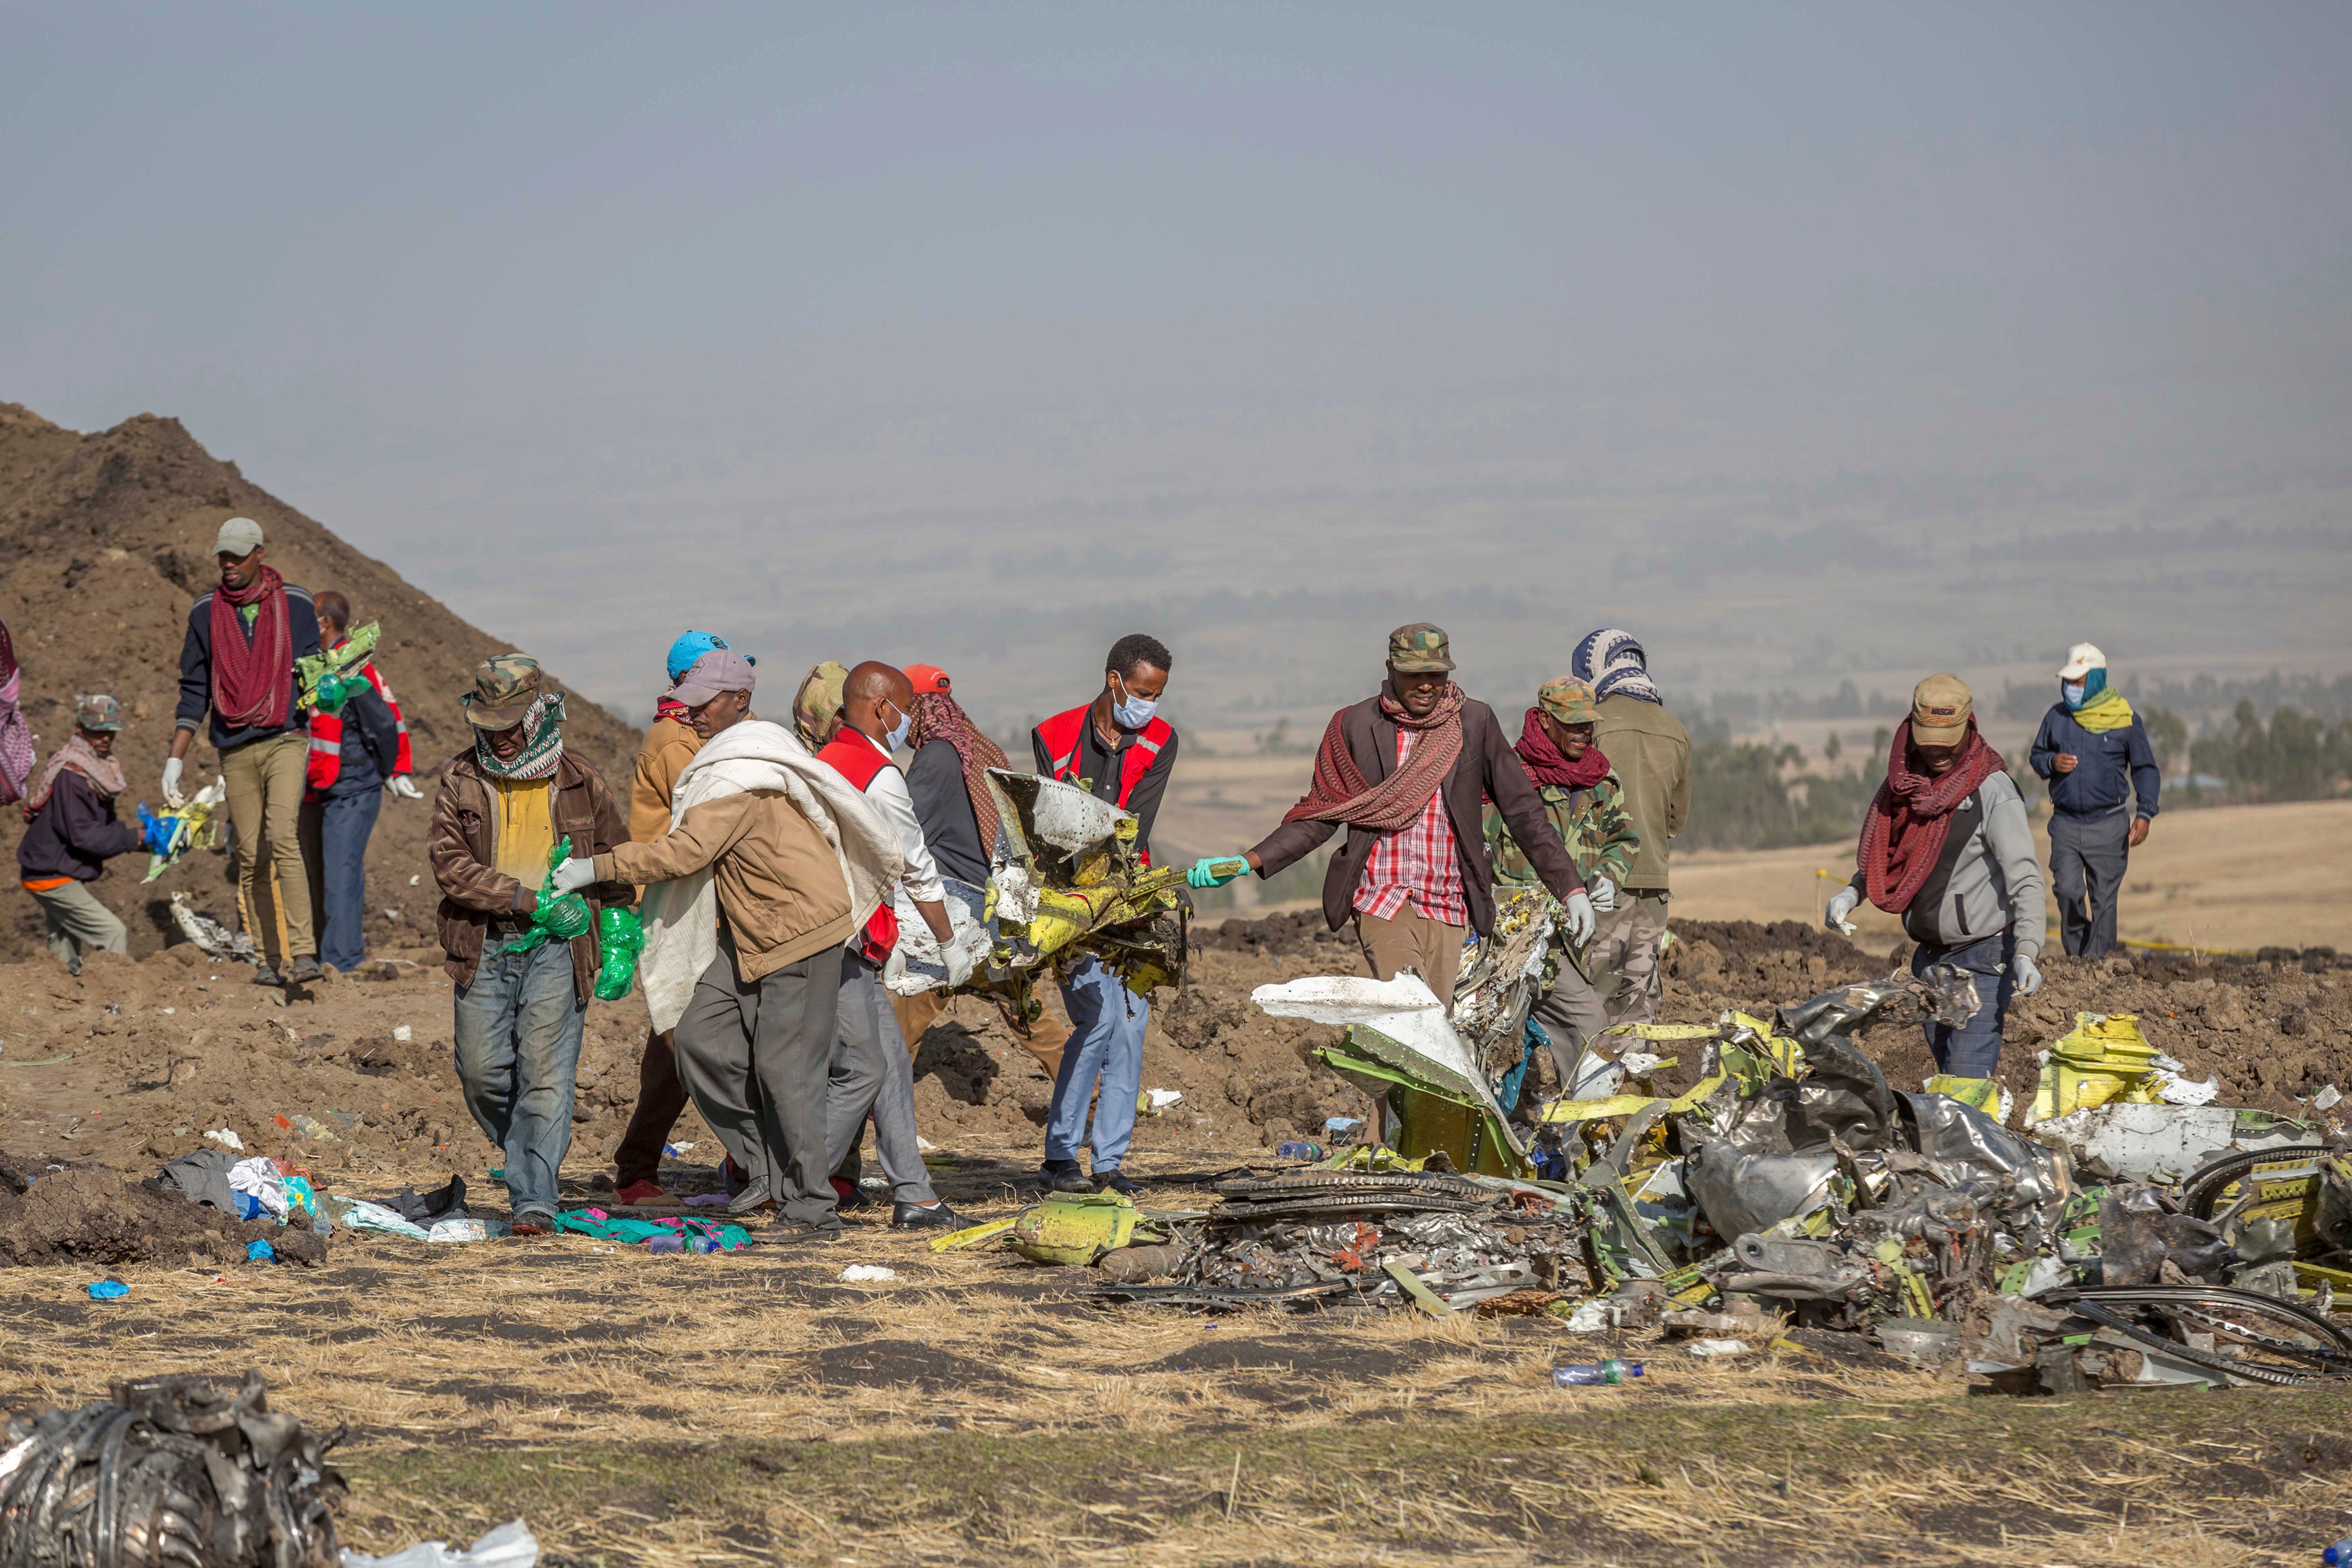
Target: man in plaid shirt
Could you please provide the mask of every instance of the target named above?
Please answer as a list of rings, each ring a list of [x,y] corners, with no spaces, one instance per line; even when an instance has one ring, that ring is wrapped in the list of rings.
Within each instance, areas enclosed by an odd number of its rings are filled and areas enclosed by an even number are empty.
[[[1352,917],[1370,970],[1381,979],[1411,967],[1442,999],[1451,1000],[1466,933],[1492,931],[1495,907],[1481,803],[1490,798],[1523,847],[1535,875],[1564,905],[1573,943],[1589,940],[1595,915],[1575,864],[1549,822],[1537,789],[1487,705],[1467,698],[1450,678],[1454,666],[1446,634],[1434,625],[1414,622],[1390,636],[1387,684],[1381,694],[1335,714],[1323,737],[1309,793],[1286,813],[1282,826],[1243,856],[1198,862],[1187,877],[1193,886],[1216,886],[1247,870],[1272,876],[1320,846],[1344,822],[1349,836],[1327,872],[1323,908],[1335,931]]]

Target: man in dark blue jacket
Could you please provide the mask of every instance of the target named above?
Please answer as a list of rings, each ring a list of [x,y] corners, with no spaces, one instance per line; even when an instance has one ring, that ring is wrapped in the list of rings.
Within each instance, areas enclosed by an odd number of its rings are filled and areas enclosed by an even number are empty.
[[[142,847],[142,830],[117,818],[113,800],[126,787],[121,767],[110,755],[121,723],[119,705],[110,695],[99,695],[78,698],[76,736],[52,757],[24,804],[28,825],[18,849],[21,884],[43,908],[49,949],[79,976],[84,954],[92,950],[127,954],[127,931],[121,920],[90,894],[87,884],[102,875],[104,861]]]
[[[2117,946],[2116,898],[2125,877],[2128,851],[2143,843],[2158,808],[2160,773],[2144,725],[2120,693],[2108,688],[2106,659],[2100,650],[2088,643],[2074,644],[2059,674],[2062,700],[2046,714],[2031,750],[2031,767],[2050,784],[2051,883],[2059,904],[2063,948],[2069,956],[2102,956]]]

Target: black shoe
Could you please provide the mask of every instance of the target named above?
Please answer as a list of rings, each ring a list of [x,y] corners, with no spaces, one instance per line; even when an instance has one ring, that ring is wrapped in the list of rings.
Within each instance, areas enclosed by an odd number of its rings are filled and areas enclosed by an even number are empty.
[[[322,968],[315,956],[304,955],[294,959],[286,975],[286,982],[289,986],[315,984],[322,979]]]
[[[965,1228],[971,1223],[941,1200],[929,1207],[901,1202],[895,1203],[891,1224],[892,1229],[909,1230],[931,1228],[954,1230]]]
[[[1062,1166],[1058,1169],[1049,1168],[1045,1172],[1047,1185],[1054,1192],[1074,1194],[1090,1193],[1097,1190],[1095,1181],[1073,1161],[1050,1163]]]
[[[257,986],[278,988],[286,983],[275,969],[266,963],[257,963],[251,983]]]
[[[516,1237],[552,1236],[558,1233],[557,1215],[544,1210],[526,1210],[516,1213],[512,1222],[511,1232]]]
[[[783,1244],[800,1243],[819,1244],[837,1243],[844,1239],[845,1228],[836,1221],[829,1225],[805,1221],[781,1219],[762,1234],[762,1239],[772,1243]]]
[[[1143,1190],[1115,1166],[1096,1174],[1094,1190],[1114,1192],[1131,1200],[1140,1197]]]
[[[730,1218],[740,1218],[772,1205],[769,1179],[763,1175],[754,1178],[726,1204],[725,1210]]]

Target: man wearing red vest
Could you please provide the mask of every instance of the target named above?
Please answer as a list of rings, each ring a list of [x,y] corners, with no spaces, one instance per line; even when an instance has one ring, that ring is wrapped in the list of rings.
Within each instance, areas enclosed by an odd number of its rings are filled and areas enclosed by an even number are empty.
[[[1074,1030],[1063,1051],[1048,1115],[1044,1175],[1056,1191],[1113,1190],[1131,1197],[1139,1189],[1118,1169],[1132,1135],[1149,1004],[1091,956],[1073,967],[1060,988]],[[1138,845],[1149,864],[1150,833],[1176,755],[1178,736],[1166,720],[1155,716],[1173,661],[1165,644],[1138,632],[1118,639],[1107,657],[1103,689],[1090,704],[1053,716],[1037,726],[1032,735],[1038,773],[1076,784],[1138,817]],[[1092,1175],[1081,1171],[1076,1156],[1092,1102]]]
[[[897,940],[902,909],[919,916],[945,948],[953,937],[941,878],[926,841],[905,778],[892,759],[911,729],[914,692],[907,675],[885,664],[866,661],[847,673],[840,730],[816,755],[867,796],[897,835],[904,865],[897,898],[884,904],[840,952],[841,976],[827,1098],[825,1168],[835,1171],[859,1142],[869,1113],[875,1125],[877,1157],[894,1189],[893,1228],[960,1228],[967,1222],[936,1197],[922,1160],[915,1117],[910,1053],[879,977]],[[966,978],[950,965],[951,984]]]
[[[415,784],[409,733],[397,703],[372,659],[359,666],[365,684],[310,716],[306,786],[297,826],[318,925],[319,958],[341,973],[350,973],[365,960],[365,854],[385,791],[407,800],[422,799]],[[345,643],[352,613],[344,595],[329,590],[314,596],[322,645],[330,653]]]

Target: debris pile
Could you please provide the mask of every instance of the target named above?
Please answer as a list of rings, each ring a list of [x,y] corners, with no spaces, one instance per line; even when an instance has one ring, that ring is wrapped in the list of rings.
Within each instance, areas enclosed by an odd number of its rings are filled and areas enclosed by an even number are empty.
[[[118,1385],[111,1401],[12,1416],[5,1428],[5,1460],[0,1460],[0,1568],[111,1568],[115,1565],[196,1568],[328,1568],[339,1560],[332,1508],[345,1489],[343,1479],[323,1458],[343,1433],[310,1434],[292,1415],[269,1410],[260,1373],[249,1370],[239,1387],[225,1390],[201,1375],[149,1378]]]

